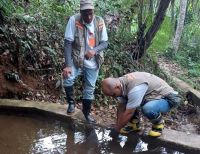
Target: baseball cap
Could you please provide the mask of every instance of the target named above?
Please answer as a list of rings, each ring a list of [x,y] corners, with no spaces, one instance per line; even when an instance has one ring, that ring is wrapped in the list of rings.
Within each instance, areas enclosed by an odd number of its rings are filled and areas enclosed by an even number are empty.
[[[80,0],[80,10],[94,9],[93,1],[91,0]]]

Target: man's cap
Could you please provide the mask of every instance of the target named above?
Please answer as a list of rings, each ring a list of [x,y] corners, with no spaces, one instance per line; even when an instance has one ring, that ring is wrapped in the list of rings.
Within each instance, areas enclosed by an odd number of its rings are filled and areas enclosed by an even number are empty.
[[[93,11],[94,7],[93,2],[92,0],[80,0],[80,10],[83,10],[92,9]]]

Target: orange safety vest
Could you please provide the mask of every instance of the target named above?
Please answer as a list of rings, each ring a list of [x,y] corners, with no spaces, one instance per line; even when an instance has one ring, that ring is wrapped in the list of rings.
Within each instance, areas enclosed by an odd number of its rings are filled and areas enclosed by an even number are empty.
[[[75,17],[75,24],[76,28],[75,33],[75,38],[72,47],[72,57],[74,64],[78,66],[78,67],[82,67],[83,65],[85,51],[86,45],[86,28],[84,24],[80,14],[76,14]],[[102,36],[103,24],[103,20],[102,18],[98,16],[94,16],[95,36],[94,38],[94,35],[89,36],[89,43],[88,43],[90,47],[94,48],[94,47],[99,45],[99,40],[101,40]],[[102,50],[98,55],[97,53],[95,57],[98,67],[100,67],[103,62],[104,59],[103,52]]]

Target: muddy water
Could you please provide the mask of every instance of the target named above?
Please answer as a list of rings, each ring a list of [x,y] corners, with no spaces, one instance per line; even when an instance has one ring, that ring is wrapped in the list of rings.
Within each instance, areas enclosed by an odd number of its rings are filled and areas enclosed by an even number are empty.
[[[84,124],[79,124],[73,121],[64,120],[60,121],[48,117],[42,116],[20,115],[15,116],[11,115],[0,114],[0,154],[65,154],[63,153],[72,154],[121,154],[138,153],[167,154],[198,153],[194,151],[167,144],[155,139],[151,140],[133,135],[128,136],[119,136],[118,140],[113,140],[109,135],[109,130],[104,129],[96,126],[92,126]]]

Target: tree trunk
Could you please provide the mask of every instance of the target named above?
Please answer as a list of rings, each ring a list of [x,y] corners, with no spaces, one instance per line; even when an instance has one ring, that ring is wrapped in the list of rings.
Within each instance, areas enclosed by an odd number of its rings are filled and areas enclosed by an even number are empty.
[[[0,10],[0,25],[2,25],[4,20],[3,14],[1,8]]]
[[[153,7],[153,0],[150,0],[149,3],[149,11],[151,22],[153,21],[153,12],[154,14]]]
[[[152,16],[153,14],[153,0],[150,0],[149,3],[149,11]]]
[[[182,32],[184,27],[184,23],[186,11],[187,4],[187,0],[181,0],[180,3],[180,12],[177,26],[175,36],[173,42],[173,47],[176,52],[178,51],[179,46]]]
[[[141,23],[141,17],[142,19],[141,12],[140,13],[138,17],[138,23],[139,29],[136,42],[134,40],[133,44],[135,44],[132,46],[136,46],[132,51],[132,58],[133,60],[137,60],[139,59],[144,55],[146,51],[149,47],[150,46],[152,41],[160,27],[163,22],[167,8],[168,8],[170,1],[171,0],[161,0],[157,11],[152,24],[149,28],[146,34],[145,33],[146,27],[146,23]]]
[[[165,14],[170,2],[170,0],[161,0],[159,6],[158,10],[155,17],[152,25],[148,30],[148,32],[146,34],[144,40],[145,38],[145,44],[144,51],[146,51],[150,45],[152,41],[155,36],[155,35],[159,29],[161,25],[164,20]]]
[[[164,20],[165,14],[169,5],[171,0],[158,0],[159,4],[159,6],[157,10],[156,15],[153,20],[153,22],[152,24],[147,31],[146,35],[145,33],[146,29],[146,23],[143,23],[142,20],[142,6],[141,8],[142,1],[139,1],[140,7],[139,13],[138,16],[138,29],[139,27],[137,34],[137,39],[133,42],[132,43],[132,47],[130,50],[132,51],[132,55],[131,55],[133,60],[137,60],[141,58],[145,53],[146,51],[149,47],[150,46],[153,39],[160,28],[160,27]]]
[[[174,31],[175,27],[174,29],[175,25],[175,11],[174,13],[175,7],[175,0],[171,0],[171,23],[173,28],[172,28],[174,33],[175,29]]]

